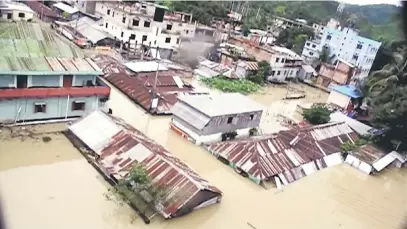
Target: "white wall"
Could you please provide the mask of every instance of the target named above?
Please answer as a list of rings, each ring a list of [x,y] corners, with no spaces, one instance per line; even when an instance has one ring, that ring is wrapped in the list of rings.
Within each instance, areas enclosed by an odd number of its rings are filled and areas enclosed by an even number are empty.
[[[28,12],[16,10],[6,10],[2,9],[0,16],[1,19],[16,21],[25,21],[32,20],[34,15],[32,12]],[[8,14],[11,13],[12,15],[12,19],[8,19]],[[20,17],[19,15],[20,13],[24,14],[24,17]]]

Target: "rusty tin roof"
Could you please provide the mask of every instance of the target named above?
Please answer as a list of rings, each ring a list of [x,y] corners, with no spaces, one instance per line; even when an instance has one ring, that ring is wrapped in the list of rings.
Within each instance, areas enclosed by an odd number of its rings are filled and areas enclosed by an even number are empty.
[[[160,145],[120,119],[106,114],[100,111],[95,111],[73,123],[69,128],[73,133],[100,156],[99,166],[110,175],[113,175],[121,179],[125,178],[133,165],[139,163],[144,165],[154,184],[161,185],[169,189],[162,207],[158,206],[155,208],[166,218],[170,218],[175,215],[184,206],[202,191],[211,192],[218,196],[223,195],[221,191],[199,176],[193,169],[177,158]]]
[[[281,131],[276,134],[265,136],[261,136],[248,139],[222,142],[209,144],[204,146],[210,151],[217,156],[224,158],[247,173],[252,178],[258,181],[264,181],[281,174],[290,182],[298,179],[306,175],[299,166],[315,161],[315,167],[320,169],[328,166],[321,160],[325,157],[339,152],[342,142],[356,140],[357,136],[350,127],[343,123],[335,123],[333,124],[328,124],[295,130]]]

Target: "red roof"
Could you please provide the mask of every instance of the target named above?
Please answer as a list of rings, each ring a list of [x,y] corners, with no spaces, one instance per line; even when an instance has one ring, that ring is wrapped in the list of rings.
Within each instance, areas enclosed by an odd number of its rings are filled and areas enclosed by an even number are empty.
[[[80,119],[68,128],[89,147],[94,149],[100,157],[98,161],[99,166],[110,175],[114,176],[118,179],[123,179],[127,177],[130,170],[134,164],[143,164],[146,168],[148,173],[154,184],[165,187],[168,191],[166,195],[162,210],[156,209],[166,218],[170,218],[182,215],[181,208],[186,205],[192,208],[199,206],[203,202],[215,197],[220,198],[223,193],[218,189],[199,176],[194,170],[174,156],[163,147],[149,138],[139,131],[123,121],[123,120],[106,114],[100,111],[95,111]],[[211,193],[210,195],[200,195],[200,192]],[[103,125],[103,129],[106,133],[101,133],[100,125]],[[110,138],[105,136],[114,136]]]
[[[38,1],[22,1],[34,11],[40,15],[43,14],[44,16],[57,18],[60,17],[58,14],[47,6],[42,3]]]
[[[295,130],[281,131],[276,134],[248,139],[215,143],[206,145],[209,150],[216,155],[226,159],[253,177],[259,182],[269,179],[276,175],[280,176],[284,176],[288,183],[292,182],[306,175],[300,166],[312,162],[317,170],[326,167],[323,157],[340,152],[340,145],[344,142],[356,139],[357,135],[350,127],[343,123],[336,123],[317,126]]]
[[[58,88],[32,88],[10,89],[4,89],[0,90],[0,99],[24,98],[45,98],[63,96],[70,96],[74,97],[87,96],[92,96],[97,95],[108,96],[110,93],[110,87],[104,86],[106,87],[98,86],[96,87],[80,87]]]

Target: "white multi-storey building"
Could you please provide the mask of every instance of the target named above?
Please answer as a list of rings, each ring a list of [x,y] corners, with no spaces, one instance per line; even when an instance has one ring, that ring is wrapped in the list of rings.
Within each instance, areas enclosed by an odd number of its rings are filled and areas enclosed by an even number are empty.
[[[97,2],[95,8],[95,14],[100,16],[104,19],[103,26],[104,30],[118,39],[131,44],[129,45],[140,44],[150,45],[153,47],[157,47],[169,49],[178,49],[182,37],[190,38],[194,37],[196,27],[196,23],[192,23],[192,14],[177,12],[169,14],[165,14],[166,8],[152,3],[142,2],[135,3],[131,5],[122,3],[112,2]]]
[[[270,48],[273,53],[269,62],[272,69],[271,75],[268,79],[271,81],[280,81],[278,82],[284,81],[290,78],[296,78],[302,65],[303,61],[301,57],[294,52],[288,49],[283,47],[274,46]]]
[[[381,43],[370,39],[359,36],[357,31],[353,29],[345,27],[342,30],[333,28],[325,27],[320,40],[314,41],[307,41],[304,46],[302,57],[307,60],[310,61],[318,59],[323,48],[327,48],[330,57],[334,60],[337,58],[341,58],[355,66],[358,69],[355,72],[355,77],[362,78],[366,77],[368,75]]]

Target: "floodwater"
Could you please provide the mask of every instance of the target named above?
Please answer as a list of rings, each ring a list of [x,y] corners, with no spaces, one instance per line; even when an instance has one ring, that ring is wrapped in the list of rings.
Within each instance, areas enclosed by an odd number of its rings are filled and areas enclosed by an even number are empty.
[[[301,228],[324,229],[348,228],[353,229],[396,229],[407,212],[407,170],[388,170],[376,177],[366,175],[347,165],[342,165],[320,171],[285,187],[282,191],[278,192],[273,188],[267,190],[240,176],[202,149],[188,142],[168,129],[170,117],[151,117],[117,90],[112,87],[111,100],[107,103],[113,110],[113,114],[122,118],[164,146],[176,156],[185,161],[203,177],[224,192],[222,203],[199,210],[182,218],[165,221],[156,217],[150,225],[145,225],[127,205],[119,206],[112,202],[105,200],[104,194],[109,186],[62,135],[51,136],[53,140],[47,143],[29,138],[22,141],[17,139],[0,142],[0,160],[7,159],[6,162],[0,162],[0,194],[3,199],[9,229],[44,228],[83,228],[116,229],[139,228],[162,229],[223,229],[227,228],[242,229],[266,229],[273,228],[296,229]],[[261,94],[251,95],[252,98],[268,107],[271,116],[279,104],[274,101],[285,94],[280,89],[270,88]],[[312,97],[294,103],[308,102]],[[274,131],[269,127],[263,127],[268,131]],[[291,108],[286,110],[289,115]],[[31,159],[33,165],[28,164]]]

